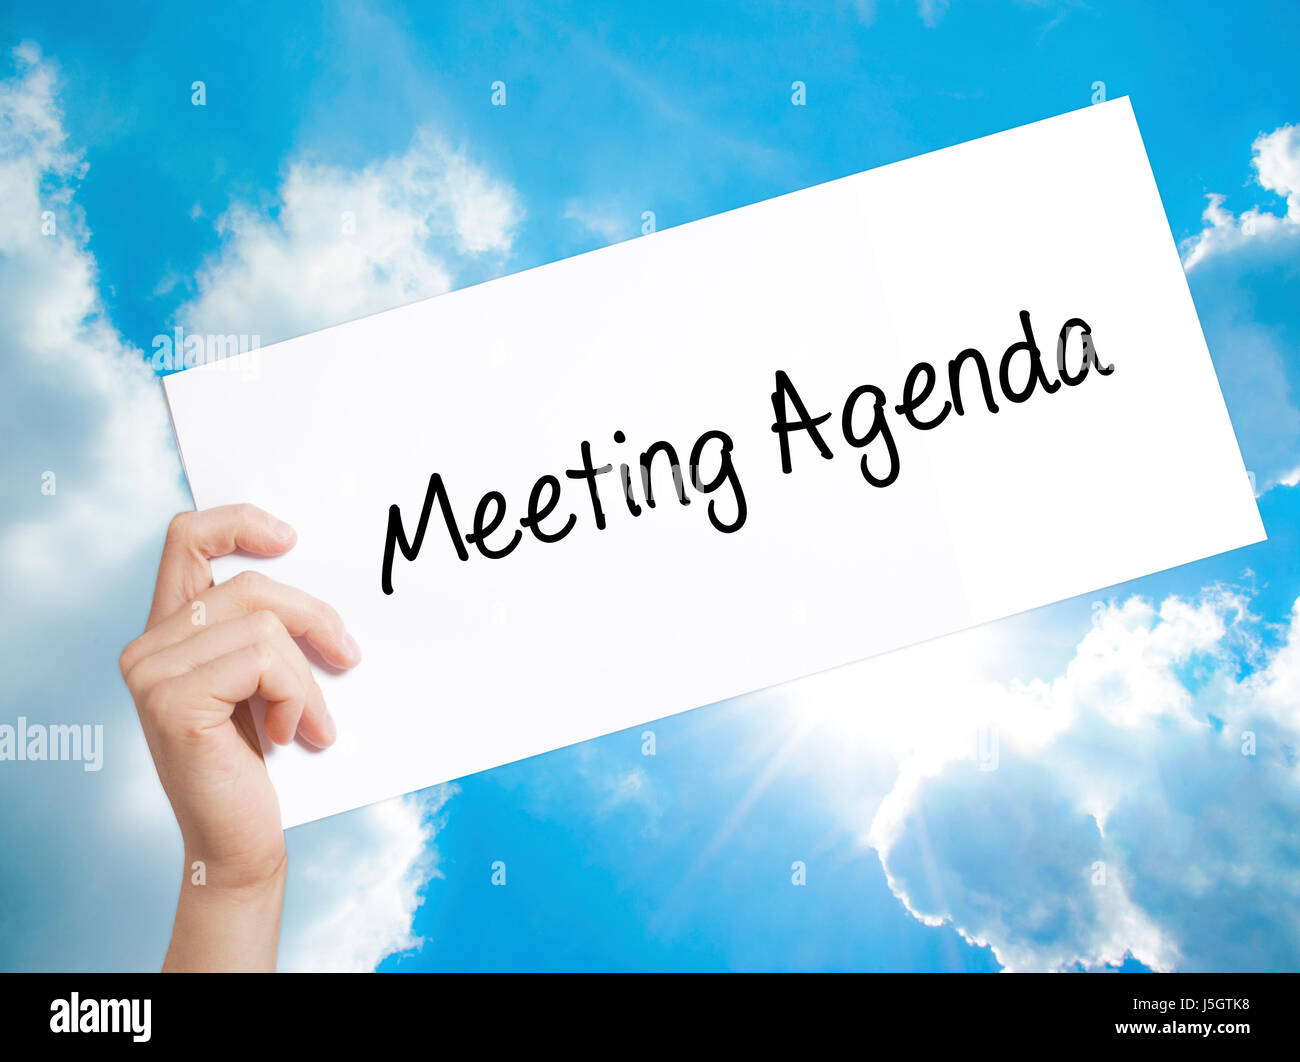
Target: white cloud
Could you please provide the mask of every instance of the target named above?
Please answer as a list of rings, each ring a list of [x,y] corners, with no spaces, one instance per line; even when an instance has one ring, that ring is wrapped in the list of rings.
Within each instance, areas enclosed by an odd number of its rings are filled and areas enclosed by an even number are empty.
[[[4,525],[6,702],[33,719],[105,724],[105,769],[72,775],[34,768],[0,772],[0,805],[27,809],[5,822],[3,844],[25,858],[0,871],[0,895],[15,931],[0,939],[0,965],[12,969],[156,969],[164,952],[182,864],[178,832],[155,777],[130,699],[116,673],[116,654],[138,631],[147,607],[166,519],[188,503],[158,381],[143,357],[114,327],[98,294],[98,268],[74,193],[87,168],[66,141],[56,69],[30,44],[15,50],[16,74],[0,81],[0,310],[8,329],[0,412],[6,421]],[[237,204],[220,220],[222,247],[197,276],[195,296],[179,319],[193,331],[261,333],[264,342],[446,289],[466,259],[508,255],[520,213],[514,193],[430,134],[421,132],[404,155],[355,171],[301,162],[290,164],[274,218]],[[437,873],[433,839],[449,787],[329,819],[290,834],[291,868],[282,955],[289,967],[368,968],[390,953],[419,945],[411,930],[423,885]],[[341,211],[355,211],[356,235],[343,239]],[[40,492],[45,470],[56,473],[54,495]],[[42,234],[43,211],[54,212],[56,233]]]
[[[87,166],[66,141],[56,68],[30,43],[13,51],[14,71],[0,82],[0,314],[6,328],[2,413],[6,425],[3,557],[6,710],[37,720],[105,725],[104,769],[79,778],[51,770],[0,771],[0,805],[26,810],[5,820],[4,847],[24,854],[0,879],[11,927],[25,927],[0,943],[6,969],[155,967],[166,944],[165,908],[179,881],[180,850],[174,821],[155,777],[130,698],[114,672],[117,652],[138,629],[149,599],[158,546],[169,515],[187,505],[160,388],[138,350],[125,341],[105,315],[88,229],[74,194]],[[53,474],[53,494],[41,492],[46,472]]]
[[[1014,969],[1097,968],[1134,956],[1157,969],[1292,968],[1300,951],[1300,843],[1294,832],[1300,801],[1295,764],[1300,724],[1300,605],[1279,649],[1265,649],[1265,629],[1238,594],[1211,588],[1196,601],[1168,598],[1157,607],[1139,598],[1096,608],[1092,627],[1079,642],[1066,669],[1050,681],[984,681],[979,674],[980,639],[997,640],[997,626],[920,646],[791,687],[798,711],[831,711],[836,742],[888,752],[898,767],[863,837],[877,849],[891,887],[910,912],[928,924],[951,924],[971,942],[991,946],[1002,965]],[[883,709],[845,715],[849,691]]]
[[[0,266],[0,317],[5,321],[8,386],[3,401],[6,425],[6,479],[17,487],[6,500],[7,517],[2,550],[10,585],[46,595],[80,593],[85,573],[106,569],[130,556],[186,502],[159,384],[137,348],[126,342],[107,319],[99,294],[96,261],[88,249],[89,232],[72,195],[86,167],[68,146],[58,103],[56,72],[31,44],[15,49],[16,75],[0,83]],[[54,494],[41,492],[52,472]]]
[[[1293,223],[1300,222],[1300,127],[1287,124],[1269,134],[1258,137],[1253,146],[1253,158],[1252,163],[1257,171],[1259,184],[1287,200],[1287,218]]]
[[[256,334],[266,344],[444,292],[452,287],[454,266],[467,258],[508,256],[522,212],[514,189],[485,172],[435,134],[422,129],[405,153],[354,171],[301,159],[290,164],[272,214],[245,203],[233,204],[216,223],[223,242],[220,251],[198,271],[195,296],[177,311],[177,320],[193,334]]]
[[[420,947],[423,941],[413,935],[412,924],[425,884],[439,876],[433,841],[442,824],[442,809],[458,788],[446,784],[289,832],[291,877],[286,900],[279,969],[293,971],[371,971],[387,956]]]
[[[191,334],[255,334],[268,343],[450,290],[458,267],[470,259],[508,257],[522,212],[516,193],[428,130],[421,130],[405,153],[354,171],[302,160],[290,163],[273,214],[237,202],[216,222],[223,246],[197,273],[195,297],[177,311],[176,318]],[[447,785],[290,831],[290,872],[279,968],[290,970],[369,970],[389,955],[420,946],[411,929],[425,883],[438,876],[433,843],[444,805],[456,789]]]
[[[1300,126],[1284,125],[1254,141],[1252,163],[1259,186],[1286,199],[1286,212],[1280,215],[1256,206],[1237,216],[1225,208],[1223,195],[1210,195],[1204,230],[1182,244],[1183,262],[1245,461],[1255,478],[1258,495],[1278,486],[1293,486],[1300,439],[1300,415],[1292,396],[1293,300],[1278,296],[1300,257]]]
[[[1253,143],[1251,164],[1258,184],[1286,201],[1286,212],[1277,215],[1256,205],[1237,216],[1223,206],[1227,197],[1216,193],[1207,195],[1208,203],[1203,215],[1205,225],[1201,232],[1185,241],[1182,247],[1183,265],[1189,272],[1208,259],[1249,245],[1262,246],[1289,244],[1300,235],[1300,127],[1287,124],[1267,134],[1260,134]]]

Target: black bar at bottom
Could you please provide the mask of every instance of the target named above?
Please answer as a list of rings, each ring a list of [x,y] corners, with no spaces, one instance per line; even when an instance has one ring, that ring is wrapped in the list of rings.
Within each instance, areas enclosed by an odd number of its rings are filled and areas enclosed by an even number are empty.
[[[914,1047],[1133,1047],[1144,1050],[1204,1044],[1216,1050],[1252,1050],[1294,1043],[1300,974],[938,974],[538,975],[372,974],[314,975],[0,974],[0,1010],[5,1046],[102,1048],[109,1039],[128,1047],[237,1048],[271,1051],[319,1046],[336,1050],[347,1043],[381,1046],[398,1033],[443,1054],[448,1030],[468,1031],[483,1051],[513,1041],[608,1054],[639,1046],[653,1050],[760,1039],[769,1048],[785,1043],[813,1051],[827,1034],[847,1032],[868,1051],[884,1036]]]

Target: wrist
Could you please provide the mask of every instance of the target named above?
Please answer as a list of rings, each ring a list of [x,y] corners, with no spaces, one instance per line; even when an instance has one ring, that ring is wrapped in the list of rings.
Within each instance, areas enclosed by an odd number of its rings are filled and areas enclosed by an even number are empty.
[[[197,848],[186,847],[182,892],[192,888],[216,894],[238,895],[243,894],[254,895],[258,893],[282,890],[287,874],[287,851],[282,839],[274,849],[252,856],[205,858]]]
[[[287,859],[282,849],[278,859],[269,857],[253,865],[247,860],[207,862],[187,851],[186,868],[178,903],[172,938],[164,964],[164,971],[272,971],[275,967],[287,864]]]

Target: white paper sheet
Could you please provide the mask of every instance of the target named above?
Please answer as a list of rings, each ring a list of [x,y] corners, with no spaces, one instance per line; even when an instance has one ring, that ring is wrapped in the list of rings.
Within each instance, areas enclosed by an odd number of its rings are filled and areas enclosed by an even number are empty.
[[[213,566],[218,580],[253,566],[335,604],[366,653],[355,672],[319,677],[340,734],[332,750],[266,746],[287,827],[1262,540],[1264,532],[1128,100],[1116,100],[377,315],[168,377],[164,384],[196,507],[251,501],[295,525],[300,544],[282,559],[225,558]],[[620,462],[632,464],[633,498],[643,503],[637,456],[659,439],[673,444],[683,464],[706,431],[727,432],[747,511],[743,526],[724,534],[709,521],[736,522],[732,481],[707,494],[683,471],[689,505],[680,504],[663,454],[651,468],[657,505],[633,517],[618,481]],[[500,490],[507,511],[489,546],[523,535],[508,557],[459,559],[437,501],[415,561],[396,551],[390,596],[380,586],[390,504],[399,505],[407,537],[413,534],[432,473],[440,473],[461,536],[471,533],[480,496]],[[1080,384],[1007,402],[997,376],[1005,348],[1024,339],[1019,313],[1027,310],[1049,383],[1058,381],[1057,333],[1073,317],[1090,325],[1096,361]],[[936,366],[936,388],[917,416],[934,417],[950,397],[949,361],[969,346],[984,352],[999,412],[988,412],[972,358],[962,367],[963,414],[921,431],[896,412],[909,368],[922,360]],[[892,468],[882,432],[862,451],[847,443],[841,421],[846,398],[864,383],[882,389],[898,460],[893,484],[873,487],[859,468],[864,451],[876,477]],[[771,397],[780,369],[815,416],[833,459],[822,458],[806,430],[790,433],[791,472],[783,473]],[[520,526],[534,482],[547,473],[560,479],[559,503],[541,527],[554,533],[574,513],[568,537],[545,543]],[[584,439],[592,450],[606,526],[598,531],[586,481],[572,478]],[[719,442],[706,443],[697,475],[706,486],[721,468]],[[868,391],[851,430],[863,435],[874,420]],[[1067,344],[1067,370],[1082,366],[1082,330]],[[1013,358],[1012,388],[1028,379],[1029,353]]]

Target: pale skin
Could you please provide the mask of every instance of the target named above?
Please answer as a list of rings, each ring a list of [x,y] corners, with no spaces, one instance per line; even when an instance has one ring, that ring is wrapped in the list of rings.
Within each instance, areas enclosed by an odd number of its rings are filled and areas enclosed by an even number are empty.
[[[185,863],[173,932],[163,967],[164,971],[269,971],[275,968],[287,859],[278,801],[267,773],[247,702],[256,693],[266,702],[266,735],[278,745],[300,740],[322,749],[334,743],[336,731],[309,662],[295,638],[303,638],[331,667],[347,669],[360,663],[361,652],[333,608],[301,591],[249,570],[214,587],[208,561],[237,551],[267,557],[284,554],[296,543],[296,532],[269,514],[248,504],[180,514],[169,525],[146,629],[120,656],[121,672],[133,696],[158,775],[174,811],[183,838]],[[202,863],[203,884],[196,884],[195,862]]]

